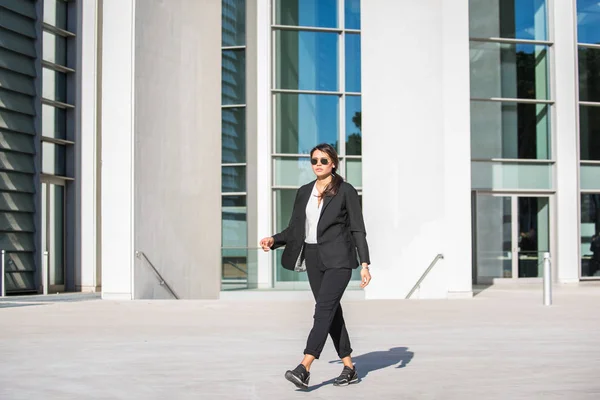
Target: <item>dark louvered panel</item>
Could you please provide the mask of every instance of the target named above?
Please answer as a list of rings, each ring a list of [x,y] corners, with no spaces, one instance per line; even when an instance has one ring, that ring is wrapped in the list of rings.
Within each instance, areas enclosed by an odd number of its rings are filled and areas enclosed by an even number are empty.
[[[36,251],[35,240],[35,203],[36,189],[34,185],[35,167],[36,103],[36,64],[37,60],[36,43],[36,8],[34,0],[0,0],[0,249],[5,250],[6,283],[8,292],[36,291],[34,255]]]
[[[13,12],[29,18],[35,20],[36,18],[35,1],[31,0],[0,0],[0,7]]]
[[[36,192],[31,175],[6,171],[0,171],[0,194],[4,191],[14,191],[19,192],[34,193]]]
[[[0,148],[6,150],[10,150],[23,153],[34,154],[35,150],[34,137],[30,135],[25,135],[8,131],[4,131],[0,129]]]

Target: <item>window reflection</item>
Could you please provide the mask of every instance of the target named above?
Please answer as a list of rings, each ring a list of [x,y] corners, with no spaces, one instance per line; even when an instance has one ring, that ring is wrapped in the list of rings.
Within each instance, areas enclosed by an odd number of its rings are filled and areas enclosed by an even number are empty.
[[[345,0],[345,29],[360,29],[360,0]]]
[[[476,38],[487,38],[496,37],[529,40],[547,40],[547,5],[545,0],[470,0],[470,36]]]
[[[328,143],[337,147],[337,141],[339,129],[338,120],[338,96],[330,95],[284,94],[275,94],[276,120],[276,153],[301,154],[307,154],[318,143]]]
[[[245,52],[242,50],[228,50],[222,52],[222,105],[228,105],[245,104]]]
[[[246,161],[246,145],[245,122],[245,108],[224,108],[222,111],[222,163],[242,163]]]
[[[596,276],[600,276],[600,194],[597,193],[593,194],[581,194],[581,227],[580,225],[581,237],[580,252],[582,257],[581,262],[581,276],[585,277]]]
[[[600,49],[585,48],[579,47],[579,59],[580,97],[580,101],[600,102]]]
[[[600,44],[600,2],[597,0],[577,0],[577,10],[578,32],[578,43],[596,44]]]
[[[246,0],[222,0],[222,46],[240,46],[245,45],[245,20],[246,15],[245,10],[246,4]]]
[[[222,247],[246,247],[247,239],[247,219],[246,196],[222,196]]]
[[[361,96],[346,96],[346,119],[345,123],[346,131],[346,154],[351,155],[362,155],[362,119]]]
[[[346,56],[345,65],[345,74],[346,78],[345,82],[346,88],[346,92],[361,92],[361,38],[359,34],[347,34],[345,37],[345,58]]]
[[[338,60],[337,55],[338,33],[331,33],[300,31],[276,31],[276,61],[277,65],[276,76],[277,88],[284,89],[303,90],[338,91]]]
[[[489,98],[496,97],[530,99],[548,99],[548,71],[547,46],[539,45],[520,44],[516,45],[485,42],[471,42],[470,48],[471,70],[471,96],[475,98]]]
[[[580,106],[580,152],[582,160],[589,160],[600,161],[600,107]]]
[[[246,192],[246,166],[222,166],[222,192]]]
[[[336,28],[338,20],[337,13],[337,0],[275,0],[275,23],[279,25],[304,26]]]
[[[482,159],[502,158],[511,159],[550,159],[550,106],[545,104],[528,104],[509,102],[485,102],[471,101],[471,152],[473,158]]]

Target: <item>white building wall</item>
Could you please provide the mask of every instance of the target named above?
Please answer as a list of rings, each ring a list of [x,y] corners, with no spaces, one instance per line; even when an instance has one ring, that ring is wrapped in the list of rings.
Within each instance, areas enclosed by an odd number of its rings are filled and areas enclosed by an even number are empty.
[[[438,253],[446,257],[436,265],[414,297],[423,298],[440,298],[471,295],[471,245],[470,184],[468,2],[460,3],[448,0],[427,0],[416,2],[401,2],[381,0],[362,1],[362,44],[363,140],[363,204],[373,267],[373,281],[366,291],[366,298],[404,298],[408,292]]]
[[[135,0],[103,0],[102,95],[102,147],[101,160],[102,176],[101,180],[102,190],[101,206],[102,210],[102,299],[133,299],[133,263],[134,259],[133,236],[133,176],[134,102],[134,68]]]

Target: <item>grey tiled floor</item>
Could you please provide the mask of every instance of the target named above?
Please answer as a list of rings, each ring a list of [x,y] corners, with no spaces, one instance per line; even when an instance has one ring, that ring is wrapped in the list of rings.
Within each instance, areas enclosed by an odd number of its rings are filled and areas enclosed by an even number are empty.
[[[362,380],[358,385],[342,388],[333,387],[330,380],[341,371],[331,342],[327,343],[324,354],[313,366],[309,393],[298,391],[283,378],[283,373],[298,363],[312,319],[313,306],[308,293],[305,300],[264,299],[268,294],[253,299],[210,301],[158,301],[112,302],[89,298],[84,301],[42,301],[38,298],[26,302],[15,298],[0,301],[0,399],[297,399],[600,399],[600,286],[596,285],[556,287],[553,307],[543,307],[539,286],[488,288],[470,300],[371,301],[350,300],[342,302],[354,349],[354,358]]]

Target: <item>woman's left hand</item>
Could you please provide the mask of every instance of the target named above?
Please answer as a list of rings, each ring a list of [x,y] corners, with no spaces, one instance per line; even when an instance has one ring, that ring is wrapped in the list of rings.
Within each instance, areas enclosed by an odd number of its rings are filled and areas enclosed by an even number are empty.
[[[361,273],[361,282],[360,287],[363,288],[367,286],[370,282],[371,280],[371,276],[368,268],[362,268]]]

